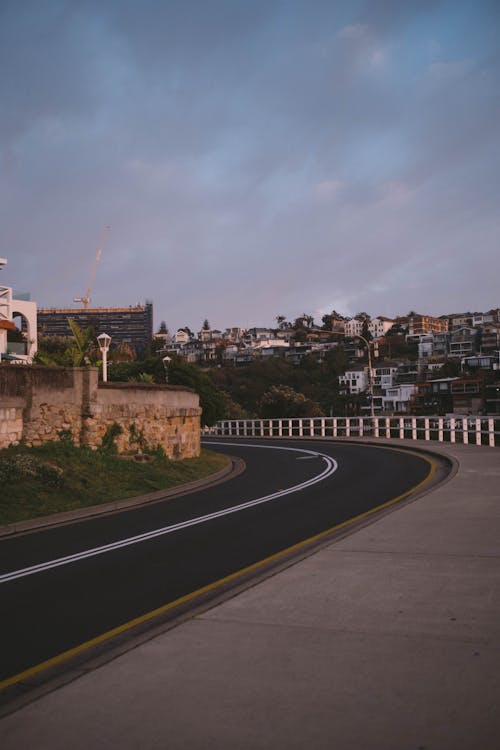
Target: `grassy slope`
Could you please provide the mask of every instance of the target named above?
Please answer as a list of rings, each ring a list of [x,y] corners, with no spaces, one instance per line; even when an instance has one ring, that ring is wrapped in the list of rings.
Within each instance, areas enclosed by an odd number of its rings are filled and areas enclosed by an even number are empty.
[[[203,450],[200,458],[175,461],[159,456],[149,463],[137,463],[105,452],[76,447],[69,443],[57,442],[34,448],[19,446],[0,451],[0,524],[4,524],[59,512],[117,500],[179,485],[207,476],[220,470],[226,465],[227,459],[219,454]]]

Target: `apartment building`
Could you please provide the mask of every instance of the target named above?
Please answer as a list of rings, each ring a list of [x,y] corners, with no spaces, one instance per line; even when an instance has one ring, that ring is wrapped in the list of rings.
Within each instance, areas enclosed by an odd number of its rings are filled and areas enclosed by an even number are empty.
[[[477,350],[479,338],[478,331],[477,329],[470,327],[462,327],[462,328],[454,330],[451,335],[449,354],[450,357],[464,358],[473,355]]]
[[[385,362],[387,363],[381,363],[374,368],[374,386],[379,388],[384,391],[393,386],[396,381],[398,370],[398,364]]]
[[[500,324],[489,324],[482,327],[479,339],[480,352],[483,354],[490,353],[500,349]]]
[[[339,386],[347,393],[351,395],[356,395],[365,392],[369,387],[369,367],[355,367],[347,370],[343,375],[339,376]]]
[[[474,315],[470,312],[466,313],[454,314],[449,317],[449,328],[452,332],[465,327],[472,327]]]
[[[394,324],[394,320],[387,318],[383,316],[377,316],[379,317],[373,318],[369,321],[368,328],[370,333],[375,340],[384,337]]]
[[[448,354],[451,334],[447,332],[441,332],[443,333],[425,334],[421,334],[418,338],[418,353],[419,359],[426,359],[432,357],[444,356]]]
[[[394,324],[394,320],[381,316],[373,318],[356,317],[344,322],[344,328],[345,336],[349,337],[353,337],[362,335],[364,326],[366,321],[369,332],[372,338],[376,340],[384,337]]]
[[[345,321],[344,331],[346,337],[352,337],[362,335],[363,327],[365,320],[364,318],[353,318],[350,320]]]
[[[109,334],[112,338],[112,345],[123,343],[131,344],[137,351],[144,351],[151,342],[153,337],[153,306],[151,302],[146,302],[144,306],[140,305],[121,308],[95,308],[81,309],[69,308],[39,309],[37,315],[38,333],[42,335],[51,336],[71,337],[72,332],[68,322],[69,318],[73,319],[79,327],[86,328],[91,325],[97,335],[103,332]]]
[[[388,388],[382,396],[382,408],[385,413],[410,413],[413,402],[417,389],[416,384],[401,384]]]
[[[449,323],[448,318],[437,318],[432,316],[422,315],[414,315],[408,317],[408,335],[411,336],[422,334],[447,332],[449,328]]]

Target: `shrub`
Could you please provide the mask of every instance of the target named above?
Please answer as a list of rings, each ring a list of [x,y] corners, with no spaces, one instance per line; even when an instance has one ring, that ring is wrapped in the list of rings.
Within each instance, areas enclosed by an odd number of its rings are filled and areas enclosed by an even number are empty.
[[[113,423],[109,425],[104,434],[101,442],[101,446],[102,450],[112,453],[116,452],[116,446],[115,442],[117,437],[123,433],[123,429],[117,422],[113,422]]]
[[[42,461],[34,456],[20,453],[9,457],[2,457],[0,460],[0,481],[5,482],[12,482],[22,478],[33,478],[51,486],[59,486],[62,481],[63,472],[59,467]]]
[[[131,423],[129,426],[129,430],[130,434],[129,441],[130,446],[137,446],[138,453],[142,453],[147,447],[147,441],[145,437],[143,429],[138,429],[135,423]]]

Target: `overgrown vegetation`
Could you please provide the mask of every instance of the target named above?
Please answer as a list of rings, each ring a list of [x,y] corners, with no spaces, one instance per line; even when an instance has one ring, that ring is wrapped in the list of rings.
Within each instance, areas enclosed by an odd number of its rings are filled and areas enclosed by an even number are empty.
[[[79,367],[85,365],[99,365],[100,355],[94,331],[91,325],[83,330],[72,318],[67,319],[72,332],[72,338],[50,337],[39,337],[38,349],[35,359],[37,363],[53,366],[66,366]]]
[[[170,461],[161,450],[152,452],[155,460],[144,464],[118,457],[108,450],[93,451],[89,448],[78,448],[69,440],[46,443],[38,447],[12,446],[0,452],[0,523],[4,524],[117,500],[179,485],[210,475],[224,467],[227,459],[222,455],[203,450],[200,458]]]
[[[323,356],[311,355],[304,357],[297,366],[282,358],[274,358],[267,360],[257,360],[247,366],[216,368],[211,369],[208,374],[214,384],[224,393],[226,413],[226,418],[280,417],[288,415],[310,417],[323,415],[344,413],[345,400],[338,388],[338,375],[344,372],[347,360],[342,347]]]
[[[122,434],[123,430],[121,426],[117,422],[113,422],[112,424],[108,426],[102,438],[101,445],[102,450],[111,453],[115,453],[117,449],[115,441],[118,436]]]
[[[225,416],[225,397],[208,374],[195,365],[187,363],[173,355],[168,369],[168,385],[177,385],[191,388],[199,394],[202,411],[202,424],[211,425]],[[124,362],[113,362],[108,369],[108,381],[113,382],[144,382],[165,383],[166,379],[164,366],[160,357],[156,355],[140,360]]]

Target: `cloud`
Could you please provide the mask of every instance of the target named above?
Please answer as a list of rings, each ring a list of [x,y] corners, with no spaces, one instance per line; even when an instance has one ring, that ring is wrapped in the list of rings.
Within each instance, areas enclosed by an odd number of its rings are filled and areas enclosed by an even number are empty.
[[[100,305],[131,304],[153,298],[156,318],[166,320],[170,328],[186,324],[196,328],[206,316],[218,328],[235,323],[269,323],[279,311],[293,318],[304,309],[351,312],[366,309],[391,315],[410,307],[439,313],[463,303],[478,309],[498,304],[498,181],[500,154],[497,41],[490,9],[449,2],[408,4],[378,0],[351,8],[319,0],[312,14],[309,3],[206,1],[89,0],[85,4],[4,0],[0,8],[0,97],[8,104],[0,121],[0,255],[10,258],[2,280],[47,305],[66,305],[84,289],[103,224],[113,227],[96,278],[93,300]],[[475,286],[473,267],[489,269]],[[408,257],[422,260],[409,268]],[[411,301],[406,289],[411,274]]]
[[[338,194],[342,187],[342,182],[339,180],[327,180],[321,182],[316,185],[316,193],[319,199],[323,201],[327,201],[335,198]]]
[[[408,203],[414,198],[414,190],[409,185],[402,182],[395,181],[385,182],[377,187],[377,191],[385,204],[397,207]]]
[[[337,35],[340,39],[357,40],[364,38],[368,35],[369,31],[368,26],[361,24],[354,24],[345,26],[337,32]]]
[[[430,64],[428,72],[428,76],[431,82],[440,85],[447,85],[462,78],[470,73],[476,66],[475,61],[470,59],[441,62],[435,62]]]

